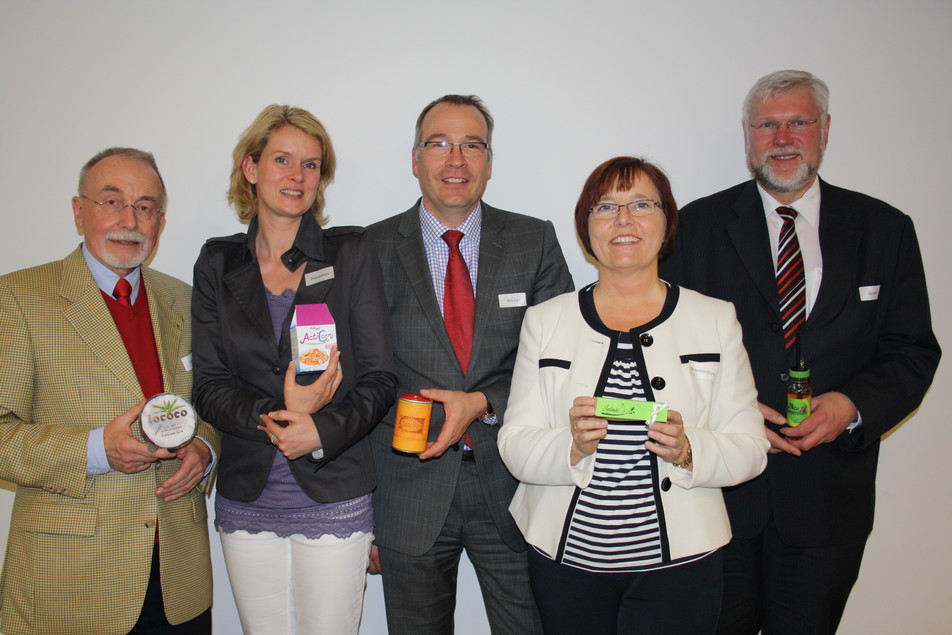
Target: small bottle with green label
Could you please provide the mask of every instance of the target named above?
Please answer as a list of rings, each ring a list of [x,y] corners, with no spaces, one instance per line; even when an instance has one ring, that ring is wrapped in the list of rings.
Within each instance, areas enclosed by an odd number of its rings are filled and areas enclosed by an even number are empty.
[[[790,369],[790,381],[787,387],[787,406],[786,423],[791,426],[797,426],[805,420],[811,413],[812,388],[810,382],[810,372],[801,358],[797,366]]]

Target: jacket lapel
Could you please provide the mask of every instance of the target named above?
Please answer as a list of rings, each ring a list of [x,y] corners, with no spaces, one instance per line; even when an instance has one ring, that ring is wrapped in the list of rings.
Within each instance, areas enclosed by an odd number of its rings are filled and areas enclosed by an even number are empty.
[[[166,390],[172,390],[173,382],[176,366],[180,361],[177,357],[183,332],[186,326],[186,321],[191,316],[183,316],[172,307],[172,302],[165,285],[157,281],[150,270],[142,267],[142,278],[148,295],[150,311],[150,316],[163,375],[163,384]]]
[[[505,253],[503,228],[504,220],[497,210],[483,203],[482,208],[483,214],[480,241],[480,249],[476,295],[473,353],[470,360],[471,368],[481,348],[480,344],[493,314],[493,304],[498,303],[497,282],[500,278]]]
[[[733,205],[737,217],[728,225],[727,230],[736,251],[751,280],[768,305],[773,307],[779,319],[779,311],[776,282],[772,260],[772,254],[763,206],[754,181],[750,181]]]
[[[257,263],[249,257],[245,263],[224,275],[223,282],[228,288],[238,305],[257,332],[257,337],[262,341],[270,342],[274,340],[274,334],[270,318],[270,312],[264,292],[264,286]]]
[[[821,200],[819,234],[823,266],[821,283],[815,304],[811,311],[806,324],[822,323],[824,316],[836,315],[848,298],[848,293],[858,293],[858,289],[849,289],[855,282],[852,276],[855,270],[860,244],[861,232],[856,228],[857,224],[849,222],[849,204],[838,200],[838,191],[821,180]]]
[[[420,226],[418,205],[402,216],[398,230],[402,240],[397,246],[400,261],[407,279],[421,309],[435,336],[451,359],[457,359],[452,344],[446,331],[442,315],[439,308],[427,259]],[[477,315],[479,311],[479,301],[477,297]]]
[[[134,394],[141,394],[141,388],[117,328],[97,286],[84,260],[81,250],[77,249],[63,261],[63,273],[60,288],[60,295],[71,304],[63,312],[64,320],[82,339],[88,347],[101,361],[103,366],[113,373]]]

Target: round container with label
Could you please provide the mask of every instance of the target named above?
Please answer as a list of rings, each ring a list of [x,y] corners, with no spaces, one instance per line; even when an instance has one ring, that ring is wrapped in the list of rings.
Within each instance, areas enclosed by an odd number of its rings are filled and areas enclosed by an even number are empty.
[[[395,450],[411,453],[420,453],[426,450],[427,441],[433,401],[417,394],[401,394],[398,398],[394,427],[392,446]]]
[[[198,419],[195,411],[191,404],[182,396],[174,393],[161,393],[150,398],[146,403],[140,416],[140,422],[143,433],[147,439],[157,447],[174,450],[188,443],[195,435]]]

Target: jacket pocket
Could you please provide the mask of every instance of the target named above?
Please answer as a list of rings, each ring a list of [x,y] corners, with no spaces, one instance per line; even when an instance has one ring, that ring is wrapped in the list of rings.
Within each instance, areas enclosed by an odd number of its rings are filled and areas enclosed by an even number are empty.
[[[686,365],[691,376],[697,380],[702,381],[713,381],[718,373],[720,362],[720,353],[695,353],[680,356],[681,365]]]
[[[23,513],[21,509],[14,516],[14,525],[16,529],[41,534],[88,537],[94,535],[98,522],[99,510],[97,506],[89,504],[78,504],[74,505],[62,504],[31,505],[28,513]]]

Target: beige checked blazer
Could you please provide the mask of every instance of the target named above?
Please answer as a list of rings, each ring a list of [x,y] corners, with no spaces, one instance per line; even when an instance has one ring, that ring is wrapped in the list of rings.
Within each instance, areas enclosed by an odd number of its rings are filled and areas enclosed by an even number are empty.
[[[124,634],[134,625],[141,608],[149,576],[156,520],[159,525],[162,585],[167,617],[173,625],[192,619],[210,606],[212,587],[205,499],[211,478],[205,478],[198,490],[168,504],[154,496],[154,489],[174,472],[179,462],[173,460],[134,475],[112,471],[104,475],[86,476],[86,448],[89,429],[100,427],[144,398],[133,368],[109,312],[79,249],[63,260],[0,276],[0,478],[17,486],[0,588],[0,629],[6,635],[41,633]],[[166,390],[191,397],[189,285],[143,266],[142,270]],[[218,451],[220,437],[210,426],[202,422],[198,433]]]

